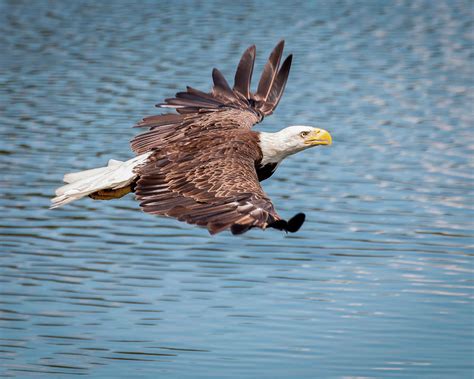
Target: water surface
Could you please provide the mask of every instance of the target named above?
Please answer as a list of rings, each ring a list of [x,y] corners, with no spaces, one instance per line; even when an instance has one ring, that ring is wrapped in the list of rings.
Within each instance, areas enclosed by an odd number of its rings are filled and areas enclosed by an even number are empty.
[[[0,373],[6,377],[46,377],[65,376],[167,378],[381,378],[467,378],[473,376],[473,131],[473,13],[470,1],[355,1],[274,3],[179,2],[5,1],[0,1],[0,141],[1,195],[0,314]],[[314,125],[331,131],[335,143],[332,147],[308,150],[288,160],[264,186],[283,216],[305,211],[308,219],[299,234],[287,235],[274,231],[253,231],[236,238],[227,233],[212,237],[203,229],[142,213],[132,196],[114,202],[95,202],[87,198],[55,211],[48,210],[49,199],[65,173],[100,166],[110,158],[130,159],[129,141],[136,131],[129,127],[143,116],[155,113],[154,104],[188,86],[209,90],[211,68],[217,66],[231,79],[241,53],[254,42],[257,46],[257,76],[271,49],[281,37],[287,40],[286,52],[295,54],[287,90],[275,114],[258,127],[272,132],[292,124]]]

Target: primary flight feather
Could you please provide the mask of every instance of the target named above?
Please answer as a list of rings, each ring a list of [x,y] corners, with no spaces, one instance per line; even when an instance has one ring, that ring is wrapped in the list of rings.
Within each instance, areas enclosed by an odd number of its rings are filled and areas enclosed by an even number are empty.
[[[125,162],[110,160],[108,166],[65,175],[64,180],[67,184],[57,189],[50,208],[55,208],[86,196],[100,200],[119,198],[133,191],[143,210],[148,213],[170,217],[207,228],[212,235],[227,229],[234,234],[241,234],[254,227],[265,229],[269,227],[295,233],[306,219],[302,212],[287,221],[280,217],[259,182],[270,177],[284,158],[310,147],[331,144],[332,140],[328,131],[308,126],[291,126],[276,133],[257,132],[250,129],[273,112],[281,99],[291,67],[292,55],[288,56],[280,66],[284,44],[281,40],[273,50],[263,70],[256,92],[252,94],[250,87],[256,52],[255,46],[249,47],[243,54],[236,71],[233,89],[218,69],[212,71],[213,85],[211,93],[206,93],[190,87],[184,92],[180,92],[156,106],[173,109],[178,113],[167,113],[144,118],[135,126],[149,128],[146,132],[138,135],[131,142],[131,146],[137,157]]]

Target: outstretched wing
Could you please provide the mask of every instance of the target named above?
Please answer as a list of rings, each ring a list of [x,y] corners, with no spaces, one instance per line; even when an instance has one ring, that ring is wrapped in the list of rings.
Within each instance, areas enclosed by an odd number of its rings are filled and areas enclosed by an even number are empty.
[[[240,128],[250,129],[255,124],[263,120],[264,116],[269,115],[275,110],[283,93],[291,66],[292,55],[289,55],[281,66],[280,65],[284,45],[284,41],[280,41],[272,52],[264,69],[255,94],[251,93],[250,87],[256,52],[255,46],[249,47],[243,54],[236,71],[233,88],[231,88],[225,78],[217,68],[212,71],[213,84],[212,93],[206,93],[190,87],[184,92],[179,92],[172,98],[165,99],[164,103],[157,104],[158,107],[175,109],[178,113],[171,113],[146,117],[135,126],[149,128],[148,132],[143,133],[134,138],[131,143],[132,149],[138,154],[142,154],[151,150],[160,148],[182,135],[196,129],[205,130]]]
[[[198,130],[183,139],[153,153],[146,164],[136,169],[140,177],[137,183],[136,196],[145,212],[177,218],[178,220],[206,227],[212,235],[229,228],[233,234],[240,234],[254,227],[262,228],[273,227],[281,230],[294,231],[295,223],[291,226],[278,216],[271,201],[262,189],[258,180],[254,165],[260,153],[257,147],[257,134],[248,130],[223,131],[218,131],[202,134]],[[296,229],[300,226],[303,220],[299,220]]]

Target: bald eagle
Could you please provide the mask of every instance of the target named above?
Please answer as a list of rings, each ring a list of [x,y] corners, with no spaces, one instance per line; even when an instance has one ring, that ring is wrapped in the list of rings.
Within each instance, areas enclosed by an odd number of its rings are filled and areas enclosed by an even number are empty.
[[[254,44],[244,52],[236,70],[233,89],[218,69],[212,71],[213,85],[211,93],[206,93],[190,87],[161,103],[157,107],[174,109],[177,113],[168,113],[147,117],[134,126],[149,129],[131,140],[131,147],[137,157],[125,162],[110,160],[108,166],[64,175],[64,182],[68,184],[57,189],[50,208],[55,208],[85,196],[100,200],[119,198],[133,191],[143,210],[147,213],[171,217],[207,228],[211,235],[229,229],[234,234],[241,234],[255,227],[265,229],[269,227],[295,233],[304,222],[305,214],[299,213],[287,221],[278,215],[270,199],[262,189],[260,182],[270,177],[284,158],[307,148],[322,145],[330,145],[332,141],[330,134],[324,130],[308,126],[291,126],[275,133],[253,131],[252,128],[275,110],[282,96],[290,70],[292,55],[288,56],[280,66],[285,41],[280,41],[271,53],[262,73],[255,93],[251,92],[250,87],[256,52]]]

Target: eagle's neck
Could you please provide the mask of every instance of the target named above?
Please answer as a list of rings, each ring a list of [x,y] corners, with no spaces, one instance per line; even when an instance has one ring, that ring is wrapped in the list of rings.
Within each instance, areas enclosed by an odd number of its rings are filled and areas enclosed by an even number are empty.
[[[259,135],[259,145],[262,152],[262,156],[261,165],[264,166],[268,164],[273,164],[277,165],[284,159],[288,156],[296,152],[292,147],[291,141],[289,141],[286,135],[281,132],[272,133],[260,132]]]
[[[283,159],[295,152],[288,143],[288,139],[281,132],[271,133],[259,132],[259,144],[262,154],[262,159],[255,164],[256,170],[259,181],[262,181],[272,176],[276,169]]]

